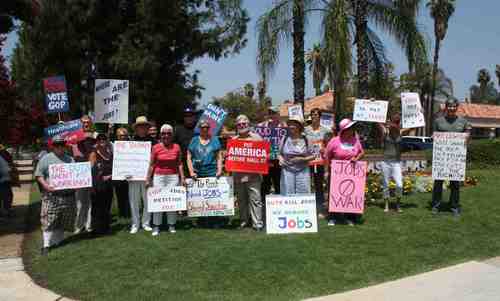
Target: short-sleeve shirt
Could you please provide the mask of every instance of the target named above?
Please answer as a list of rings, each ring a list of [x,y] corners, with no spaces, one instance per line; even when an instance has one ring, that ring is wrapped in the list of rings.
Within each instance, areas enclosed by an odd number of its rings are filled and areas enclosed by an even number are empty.
[[[321,154],[320,150],[324,147],[323,143],[325,135],[330,134],[331,130],[323,126],[321,126],[316,130],[314,130],[312,126],[307,126],[304,131],[304,133],[308,141],[308,146],[311,153],[315,155],[316,159],[320,159],[321,157],[320,153]]]
[[[49,178],[49,166],[53,164],[55,164],[74,163],[75,161],[73,158],[65,154],[63,156],[59,157],[52,152],[51,152],[41,158],[37,165],[34,175],[36,177],[41,177],[48,182]]]
[[[308,148],[308,144],[305,137],[301,137],[297,139],[293,139],[289,136],[285,136],[280,144],[280,153],[283,157],[284,161],[283,168],[289,171],[294,172],[298,172],[303,170],[308,167],[308,162],[291,163],[291,159],[297,157],[305,157],[311,154]]]
[[[350,160],[361,153],[363,150],[363,148],[358,137],[356,136],[350,139],[341,139],[339,135],[330,141],[327,146],[325,154],[327,160],[331,161],[332,160]]]
[[[180,125],[175,127],[174,132],[174,143],[178,143],[181,148],[183,155],[185,155],[192,139],[194,135],[194,127],[192,128],[188,128],[184,125]]]
[[[453,118],[449,118],[445,116],[444,116],[437,118],[434,123],[434,131],[443,132],[465,132],[471,129],[471,125],[470,124],[465,118],[457,116],[458,117]]]
[[[199,177],[212,177],[216,175],[217,167],[217,154],[221,148],[221,143],[217,137],[212,137],[207,144],[204,145],[200,143],[200,136],[196,136],[191,139],[188,149],[191,154],[191,158],[194,170]]]
[[[163,143],[159,143],[154,145],[152,149],[152,162],[153,166],[154,174],[159,175],[171,175],[179,173],[177,169],[179,164],[179,160],[181,155],[181,150],[179,144],[170,144],[167,148]]]

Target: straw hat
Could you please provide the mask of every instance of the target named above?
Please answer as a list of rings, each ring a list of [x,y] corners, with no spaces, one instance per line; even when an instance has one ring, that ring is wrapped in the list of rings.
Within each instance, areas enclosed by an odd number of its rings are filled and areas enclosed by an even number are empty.
[[[136,126],[139,125],[145,125],[149,126],[151,125],[149,121],[148,121],[146,116],[138,116],[136,119],[135,123],[131,126],[135,129]]]

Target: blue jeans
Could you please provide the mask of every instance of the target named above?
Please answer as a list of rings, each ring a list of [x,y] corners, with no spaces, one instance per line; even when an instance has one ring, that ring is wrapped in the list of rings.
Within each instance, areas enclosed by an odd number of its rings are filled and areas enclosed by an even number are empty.
[[[301,194],[307,194],[311,193],[311,183],[309,167],[297,172],[290,171],[282,167],[281,175],[280,184],[280,191],[282,195]]]

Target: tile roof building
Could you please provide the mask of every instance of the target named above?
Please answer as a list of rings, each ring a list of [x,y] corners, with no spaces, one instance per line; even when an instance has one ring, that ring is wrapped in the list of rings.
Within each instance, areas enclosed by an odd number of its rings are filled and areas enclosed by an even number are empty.
[[[329,91],[321,95],[305,100],[304,107],[304,113],[307,117],[309,115],[311,110],[315,108],[319,108],[323,111],[329,112],[333,112],[334,106],[334,95],[333,91]],[[284,119],[288,118],[288,107],[289,107],[295,104],[289,101],[286,101],[280,105],[280,117]]]
[[[478,104],[465,103],[461,103],[458,108],[457,115],[461,116],[467,119],[471,124],[473,128],[472,134],[476,137],[487,137],[491,135],[496,132],[497,137],[500,133],[500,106],[496,105]]]

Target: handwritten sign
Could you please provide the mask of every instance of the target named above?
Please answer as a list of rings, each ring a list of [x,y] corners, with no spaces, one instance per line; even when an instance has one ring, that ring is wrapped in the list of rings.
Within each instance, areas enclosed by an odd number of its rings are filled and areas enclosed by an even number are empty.
[[[331,113],[322,113],[320,119],[320,125],[329,129],[332,129],[334,125],[334,115]]]
[[[200,133],[200,121],[207,121],[210,126],[210,135],[214,136],[218,135],[223,125],[225,119],[227,115],[227,113],[224,109],[212,104],[208,104],[207,108],[205,109],[196,126],[194,131],[196,135]]]
[[[447,132],[433,132],[433,149],[432,172],[433,179],[438,180],[463,181],[465,180],[466,166],[466,159],[467,147],[466,145],[467,133]]]
[[[353,120],[357,121],[361,121],[382,123],[386,122],[388,107],[388,102],[381,100],[373,101],[365,99],[355,99],[355,105],[353,115]]]
[[[83,188],[88,187],[92,187],[92,182],[91,167],[90,162],[82,162],[78,163],[56,164],[49,165],[49,183],[55,190],[72,189]]]
[[[288,115],[289,119],[297,119],[303,121],[304,119],[304,117],[302,107],[301,105],[293,105],[288,107]]]
[[[355,162],[338,160],[333,160],[331,166],[331,183],[330,190],[329,211],[332,212],[353,213],[362,214],[364,210],[365,191],[366,179],[367,162],[359,161]]]
[[[324,147],[323,140],[318,140],[314,141],[310,141],[308,147],[311,154],[315,156],[314,160],[310,161],[309,164],[311,166],[319,165],[323,165],[324,163],[322,156],[322,150]]]
[[[272,160],[276,160],[279,153],[279,145],[281,140],[286,136],[287,132],[287,128],[277,127],[268,127],[258,126],[254,128],[255,132],[261,136],[266,141],[270,142],[271,146],[271,150],[270,159]]]
[[[129,80],[101,79],[95,79],[95,92],[94,97],[95,107],[94,105],[95,113],[95,123],[128,124],[129,87]]]
[[[85,133],[83,132],[82,125],[80,119],[76,119],[78,120],[74,120],[54,125],[44,129],[44,134],[48,139],[49,146],[51,144],[53,139],[57,137],[63,138],[66,142],[68,144],[74,145],[85,138]]]
[[[266,230],[267,234],[279,234],[302,233],[315,233],[318,231],[315,195],[294,195],[290,196],[272,195],[266,195]]]
[[[69,100],[67,92],[66,84],[64,76],[56,76],[54,77],[50,77],[43,80],[43,84],[45,95],[46,105],[46,109],[48,113],[54,113],[65,112],[69,111]]]
[[[419,95],[418,93],[402,93],[401,96],[402,125],[402,128],[416,128],[425,126],[425,118],[423,113]]]
[[[169,212],[182,211],[186,210],[186,188],[182,186],[175,186],[173,187],[152,187],[148,188],[147,193],[148,208],[148,212],[152,213],[155,212]]]
[[[233,183],[232,177],[221,177],[218,179],[214,177],[210,177],[208,178],[201,178],[196,181],[189,179],[186,180],[187,188],[187,208],[189,217],[214,216],[230,216],[234,215],[234,206]]]
[[[146,179],[150,163],[151,147],[151,142],[127,141],[115,141],[113,149],[114,152],[113,159],[112,180],[123,180],[128,179],[131,181],[145,181]]]
[[[254,141],[231,139],[227,144],[227,156],[225,162],[226,171],[264,174],[268,174],[268,163],[270,151],[270,143],[267,141]]]

